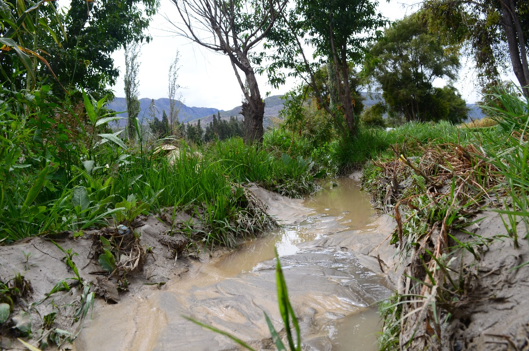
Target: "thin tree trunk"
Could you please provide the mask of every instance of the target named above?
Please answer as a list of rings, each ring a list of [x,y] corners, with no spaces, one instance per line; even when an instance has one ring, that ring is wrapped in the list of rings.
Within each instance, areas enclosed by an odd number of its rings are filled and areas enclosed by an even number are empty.
[[[333,60],[331,56],[328,60],[327,65],[328,80],[329,100],[329,105],[331,109],[334,109],[339,100],[339,96],[337,88],[338,82],[336,78]]]
[[[525,80],[524,90],[524,94],[529,98],[529,69],[528,58],[526,48],[526,43],[520,21],[517,14],[516,15],[516,10],[515,5],[513,0],[508,0],[510,8],[510,13],[514,27],[516,31],[518,39],[520,52],[520,56],[523,72]]]
[[[514,25],[514,18],[515,14],[511,12],[509,5],[504,1],[501,2],[502,12],[502,23],[507,40],[509,50],[509,54],[515,75],[517,78],[519,83],[523,89],[524,95],[529,99],[529,90],[527,87],[529,84],[529,80],[526,78],[525,71],[527,71],[527,67],[524,68],[523,62],[527,63],[527,57],[523,58],[520,51],[518,38],[517,37],[517,32]],[[525,53],[525,47],[521,50]]]
[[[344,107],[345,116],[350,134],[354,136],[356,135],[355,120],[354,108],[352,103],[351,96],[351,90],[349,82],[349,74],[347,62],[346,57],[346,51],[342,50],[341,64],[342,76],[344,88],[343,98],[342,102]]]

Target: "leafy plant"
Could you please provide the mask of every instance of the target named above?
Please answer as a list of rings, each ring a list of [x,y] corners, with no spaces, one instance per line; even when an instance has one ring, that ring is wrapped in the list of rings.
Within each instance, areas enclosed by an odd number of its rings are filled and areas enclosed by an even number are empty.
[[[146,212],[150,210],[150,205],[144,202],[137,201],[135,195],[131,194],[124,200],[116,204],[116,208],[121,208],[121,210],[117,211],[113,214],[116,220],[116,223],[125,223],[127,227],[130,227],[131,223],[141,214]]]
[[[0,325],[5,323],[9,318],[11,311],[11,307],[9,304],[5,303],[0,303]]]
[[[112,247],[110,243],[107,239],[102,236],[101,235],[100,239],[103,246],[103,253],[99,256],[98,261],[102,268],[111,273],[116,269],[116,261],[113,253],[112,252]]]

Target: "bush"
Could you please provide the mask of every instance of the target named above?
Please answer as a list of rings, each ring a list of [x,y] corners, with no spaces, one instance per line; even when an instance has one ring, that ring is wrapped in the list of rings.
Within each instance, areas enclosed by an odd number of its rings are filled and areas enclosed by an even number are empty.
[[[379,128],[385,128],[386,124],[383,116],[386,112],[387,108],[383,103],[379,102],[364,110],[361,116],[361,121],[362,125],[366,127]]]

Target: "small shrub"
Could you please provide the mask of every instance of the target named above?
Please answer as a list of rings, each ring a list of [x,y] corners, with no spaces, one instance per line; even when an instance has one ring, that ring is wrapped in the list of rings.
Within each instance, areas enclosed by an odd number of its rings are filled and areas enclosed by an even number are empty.
[[[380,128],[386,128],[386,123],[383,116],[386,112],[387,108],[383,103],[379,102],[364,110],[361,116],[361,122],[365,127]]]

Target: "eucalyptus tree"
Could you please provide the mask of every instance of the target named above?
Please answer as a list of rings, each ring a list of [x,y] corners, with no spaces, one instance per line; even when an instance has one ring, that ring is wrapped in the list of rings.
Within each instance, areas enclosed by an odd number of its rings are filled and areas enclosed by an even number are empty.
[[[267,47],[277,49],[268,59],[269,64],[266,69],[274,86],[285,82],[286,75],[299,77],[311,88],[319,103],[334,119],[338,126],[343,125],[343,115],[349,133],[355,136],[357,123],[354,108],[355,102],[352,96],[353,90],[350,84],[350,77],[355,65],[363,61],[368,45],[381,34],[379,29],[387,22],[376,10],[378,2],[374,0],[298,0],[293,9],[283,16],[270,35]],[[317,74],[323,64],[327,64],[331,100],[327,100],[317,82]],[[310,50],[314,51],[315,61],[309,55]],[[281,72],[287,68],[287,74]]]
[[[263,121],[265,105],[262,98],[256,78],[256,71],[254,67],[258,60],[255,52],[257,47],[269,33],[277,20],[286,7],[288,0],[172,0],[178,11],[181,22],[171,21],[177,33],[208,49],[228,56],[234,72],[245,99],[242,104],[242,113],[244,117],[245,135],[244,139],[246,143],[261,142],[264,134]],[[244,80],[239,72],[244,73]]]
[[[494,84],[499,78],[499,67],[510,61],[514,73],[526,97],[529,98],[529,67],[528,63],[529,41],[529,2],[525,0],[426,0],[423,5],[431,31],[436,32],[446,43],[454,45],[455,50],[467,44],[475,60],[480,74],[481,83],[485,87],[489,84]]]

